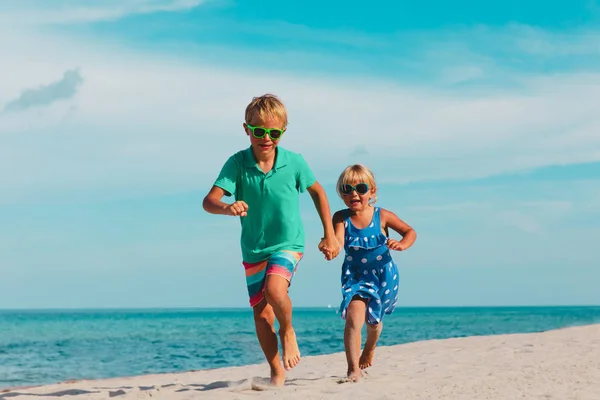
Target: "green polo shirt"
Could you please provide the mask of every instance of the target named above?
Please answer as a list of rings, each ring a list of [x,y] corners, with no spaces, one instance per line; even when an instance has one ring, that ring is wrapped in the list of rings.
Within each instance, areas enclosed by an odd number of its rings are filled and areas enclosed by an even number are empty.
[[[299,195],[315,183],[316,179],[303,157],[299,154],[277,147],[276,157],[273,169],[265,174],[258,166],[250,147],[231,156],[224,165],[214,185],[223,189],[228,196],[234,195],[236,201],[242,200],[248,204],[247,216],[241,218],[241,239],[242,257],[245,262],[254,263],[268,259],[274,252],[282,250],[304,252],[305,235],[299,209]]]

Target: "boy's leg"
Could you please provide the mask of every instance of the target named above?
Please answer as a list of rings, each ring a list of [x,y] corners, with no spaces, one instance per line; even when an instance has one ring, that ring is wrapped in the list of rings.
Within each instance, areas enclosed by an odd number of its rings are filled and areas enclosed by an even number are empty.
[[[271,306],[264,299],[253,308],[256,332],[259,342],[271,370],[271,384],[278,386],[284,385],[285,377],[285,372],[279,360],[278,343],[277,336],[275,332],[274,325],[275,315]]]
[[[296,366],[300,359],[300,353],[294,331],[292,327],[292,305],[291,300],[288,294],[288,290],[296,270],[297,266],[303,255],[301,252],[289,251],[284,250],[272,254],[268,261],[266,268],[266,277],[264,285],[264,296],[266,300],[272,308],[280,326],[279,334],[282,344],[283,355],[282,358],[284,368],[288,370]]]
[[[366,305],[366,300],[359,298],[355,298],[350,303],[346,312],[346,321],[344,333],[344,342],[345,350],[348,366],[348,378],[353,381],[357,381],[360,379],[361,375],[359,364],[359,359],[361,344],[361,331],[365,321]]]
[[[284,368],[288,370],[296,366],[300,359],[300,353],[292,323],[292,305],[291,300],[288,294],[288,289],[290,282],[282,276],[275,274],[268,274],[266,278],[265,289],[264,293],[266,300],[271,307],[279,323],[280,327],[279,333],[282,345],[283,355],[282,359]]]
[[[371,324],[367,323],[367,337],[362,353],[360,357],[359,364],[360,369],[364,369],[372,365],[373,358],[376,346],[383,326],[383,322],[376,324]]]

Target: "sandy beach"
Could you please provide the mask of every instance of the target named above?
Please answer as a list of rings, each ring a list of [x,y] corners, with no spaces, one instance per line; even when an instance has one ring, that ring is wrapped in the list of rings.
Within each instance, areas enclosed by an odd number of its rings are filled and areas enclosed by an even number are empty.
[[[310,399],[345,399],[361,397],[367,399],[444,399],[463,400],[492,399],[496,400],[535,399],[559,399],[600,400],[600,324],[538,333],[472,337],[419,342],[379,348],[375,357],[375,365],[368,369],[368,374],[358,383],[344,383],[346,365],[343,353],[321,356],[303,357],[300,364],[288,374],[286,385],[280,388],[267,387],[268,368],[265,364],[210,370],[99,380],[84,380],[37,387],[16,389],[0,393],[0,399],[50,399],[60,397],[79,400],[98,399],[136,399],[143,398],[166,399],[242,399],[257,398]]]

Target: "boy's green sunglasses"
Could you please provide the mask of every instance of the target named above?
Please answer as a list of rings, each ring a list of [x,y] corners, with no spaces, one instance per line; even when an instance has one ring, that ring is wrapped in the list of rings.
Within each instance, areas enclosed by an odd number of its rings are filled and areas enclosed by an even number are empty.
[[[256,138],[264,138],[266,134],[267,136],[268,134],[271,139],[272,140],[276,140],[280,138],[283,134],[285,130],[279,129],[268,129],[268,128],[252,126],[248,124],[245,125],[252,131],[252,135]]]

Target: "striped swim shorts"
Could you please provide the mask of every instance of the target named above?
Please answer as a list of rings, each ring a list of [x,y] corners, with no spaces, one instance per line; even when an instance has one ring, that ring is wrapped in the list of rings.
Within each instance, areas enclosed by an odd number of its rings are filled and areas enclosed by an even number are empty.
[[[304,254],[299,252],[285,250],[273,253],[269,259],[254,263],[243,262],[246,275],[246,282],[249,296],[250,306],[253,307],[260,303],[264,297],[264,288],[267,275],[278,275],[283,277],[291,283],[292,278],[295,273],[297,265]]]

